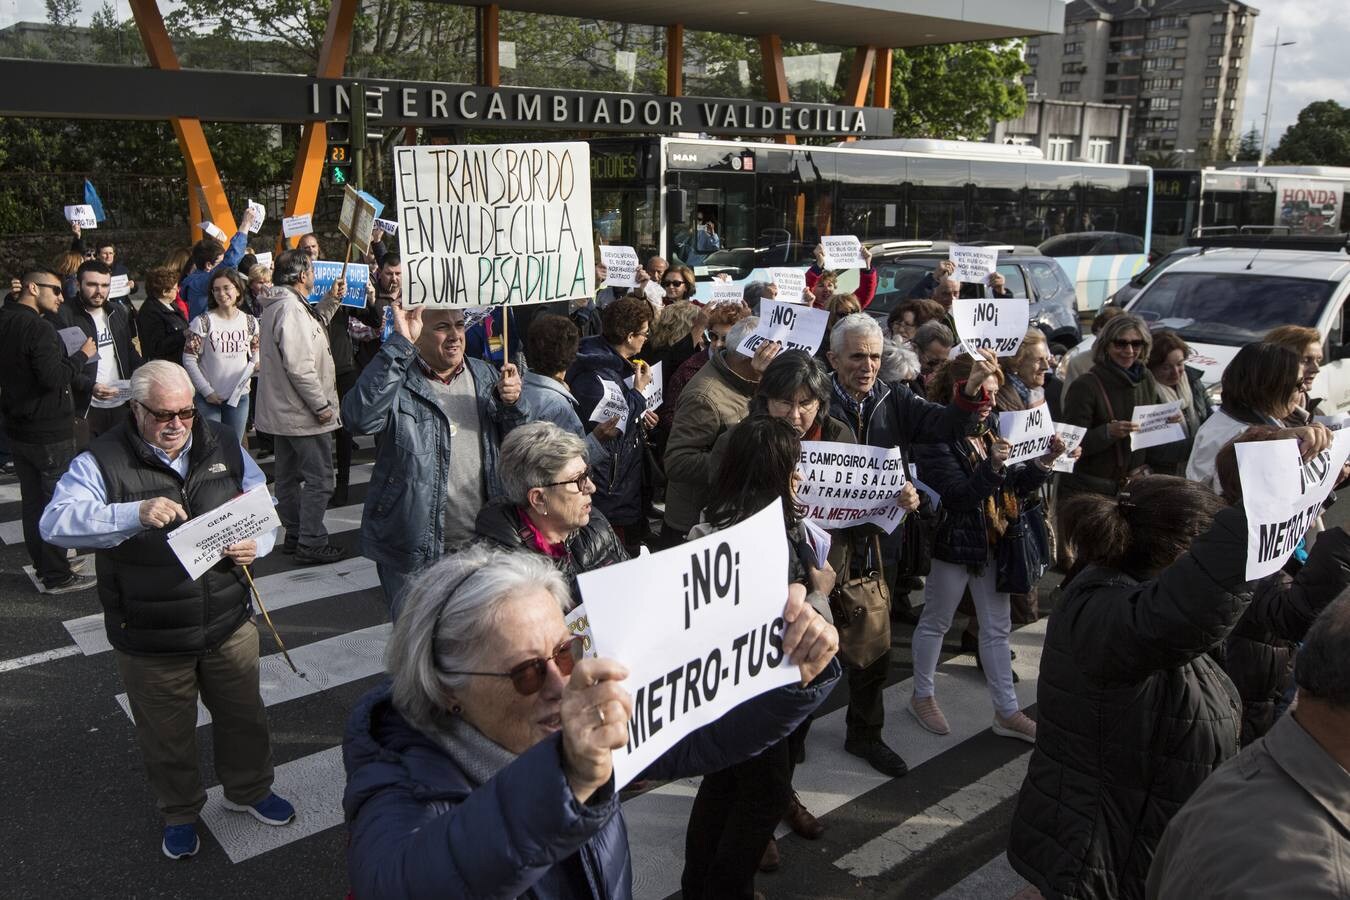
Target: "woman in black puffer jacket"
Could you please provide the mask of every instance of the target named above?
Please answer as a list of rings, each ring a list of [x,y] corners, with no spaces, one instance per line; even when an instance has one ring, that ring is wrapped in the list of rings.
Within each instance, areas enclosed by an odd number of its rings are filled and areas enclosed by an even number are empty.
[[[1245,573],[1247,546],[1246,516],[1200,484],[1169,476],[1143,476],[1115,499],[1087,493],[1063,505],[1062,528],[1086,567],[1069,585],[1050,619],[1042,657],[1038,695],[1038,737],[1012,823],[1008,854],[1012,866],[1049,898],[1142,898],[1149,865],[1166,825],[1210,772],[1239,751],[1239,693],[1208,652],[1223,644],[1251,600]]]
[[[1319,613],[1350,586],[1350,534],[1338,526],[1319,533],[1309,552],[1300,547],[1281,570],[1255,583],[1252,602],[1217,657],[1242,696],[1243,710],[1241,741],[1243,747],[1262,736],[1274,725],[1278,710],[1292,690],[1294,660],[1299,645]],[[1254,440],[1274,440],[1298,435],[1285,430],[1264,426],[1254,426],[1217,454],[1216,469],[1225,502],[1238,505],[1242,498],[1234,444]]]
[[[475,518],[476,534],[509,550],[521,549],[547,556],[567,579],[573,600],[580,603],[576,575],[629,559],[627,552],[606,519],[591,503],[596,489],[586,457],[587,445],[581,438],[549,422],[533,422],[515,428],[501,444],[498,470],[505,497],[487,504]]]

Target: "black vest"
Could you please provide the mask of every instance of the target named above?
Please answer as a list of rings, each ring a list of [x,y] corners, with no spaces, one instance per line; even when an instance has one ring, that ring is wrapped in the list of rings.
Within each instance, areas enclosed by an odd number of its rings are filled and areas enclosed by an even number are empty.
[[[241,571],[226,559],[192,582],[166,541],[168,529],[147,529],[113,548],[96,552],[98,587],[109,643],[122,652],[141,655],[204,653],[217,648],[251,616],[250,597]],[[137,502],[161,496],[179,502],[191,518],[217,507],[241,493],[243,476],[242,448],[231,430],[198,418],[194,421],[186,482],[141,439],[129,415],[125,422],[94,440],[89,450],[102,472],[108,503]]]

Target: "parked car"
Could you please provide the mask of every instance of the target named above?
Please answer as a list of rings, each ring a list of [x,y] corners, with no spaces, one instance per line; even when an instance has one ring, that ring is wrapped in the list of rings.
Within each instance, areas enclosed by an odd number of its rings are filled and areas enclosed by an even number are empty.
[[[1134,276],[1123,286],[1106,298],[1104,305],[1126,306],[1147,284],[1179,260],[1199,253],[1201,248],[1187,246],[1179,248],[1160,258]]]

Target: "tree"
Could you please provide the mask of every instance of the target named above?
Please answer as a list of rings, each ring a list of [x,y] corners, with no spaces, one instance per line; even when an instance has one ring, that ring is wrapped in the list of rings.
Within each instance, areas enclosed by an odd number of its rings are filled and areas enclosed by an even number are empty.
[[[1237,161],[1258,161],[1261,157],[1261,135],[1254,123],[1250,129],[1243,134],[1240,140],[1236,157]]]
[[[1299,114],[1296,123],[1287,130],[1270,156],[1271,163],[1298,165],[1350,166],[1350,109],[1329,99],[1308,104]]]
[[[1026,90],[1020,78],[1030,70],[1022,58],[1021,41],[936,45],[894,51],[891,105],[896,113],[894,133],[903,136],[978,140],[987,137],[993,123],[1022,115],[1026,107]]]
[[[1174,169],[1181,168],[1184,163],[1182,155],[1174,151],[1164,150],[1151,150],[1138,153],[1135,162],[1140,165],[1144,165],[1156,169]]]

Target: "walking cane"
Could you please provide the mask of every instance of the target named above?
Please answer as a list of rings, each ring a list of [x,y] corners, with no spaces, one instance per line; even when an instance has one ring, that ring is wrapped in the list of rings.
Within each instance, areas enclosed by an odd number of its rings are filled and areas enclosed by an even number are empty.
[[[303,678],[305,677],[297,668],[291,658],[270,617],[268,611],[262,601],[251,574],[249,566],[245,565],[240,567],[244,572],[254,599],[263,615],[265,621],[282,653],[285,660],[294,673]]]

